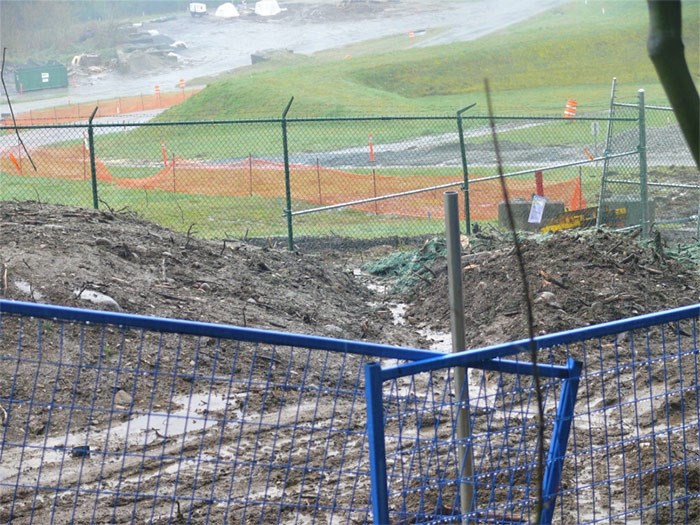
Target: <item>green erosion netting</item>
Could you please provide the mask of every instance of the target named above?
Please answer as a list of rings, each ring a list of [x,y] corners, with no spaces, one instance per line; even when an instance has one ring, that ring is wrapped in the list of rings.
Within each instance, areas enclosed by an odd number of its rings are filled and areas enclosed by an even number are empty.
[[[366,263],[363,269],[372,275],[397,278],[390,290],[391,293],[407,293],[421,280],[429,280],[434,274],[432,267],[438,259],[446,258],[446,239],[437,237],[427,240],[419,250],[397,251],[380,259]]]

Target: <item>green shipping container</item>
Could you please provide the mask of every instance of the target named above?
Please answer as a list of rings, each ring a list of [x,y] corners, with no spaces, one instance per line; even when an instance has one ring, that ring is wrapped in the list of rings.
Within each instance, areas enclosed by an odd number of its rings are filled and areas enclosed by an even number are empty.
[[[24,92],[56,88],[64,88],[68,86],[68,78],[66,66],[58,63],[52,64],[25,66],[15,69],[15,86],[18,92],[22,93]]]

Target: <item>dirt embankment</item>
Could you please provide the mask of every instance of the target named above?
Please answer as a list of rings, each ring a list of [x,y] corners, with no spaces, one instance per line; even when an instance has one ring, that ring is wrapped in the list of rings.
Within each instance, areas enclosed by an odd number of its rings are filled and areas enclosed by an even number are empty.
[[[0,203],[0,262],[3,278],[1,295],[5,298],[102,309],[252,327],[413,345],[417,339],[386,328],[391,316],[386,307],[369,307],[373,295],[335,255],[319,255],[288,252],[281,246],[260,247],[237,241],[203,241],[190,235],[171,232],[128,213],[115,213],[32,203],[5,203]]]
[[[275,243],[262,247],[239,241],[206,241],[195,238],[196,230],[184,235],[154,225],[134,215],[39,204],[0,202],[0,255],[2,296],[6,298],[103,309],[373,341],[409,346],[425,345],[425,340],[415,332],[425,328],[449,333],[446,261],[441,255],[429,254],[409,292],[397,297],[377,296],[352,271],[368,260],[394,252],[390,246],[375,249],[319,251],[315,253],[290,252]],[[549,333],[695,303],[700,300],[700,278],[694,265],[682,264],[668,254],[670,248],[659,239],[643,242],[634,234],[592,230],[526,238],[522,247],[533,304],[536,334]],[[467,342],[473,347],[527,337],[521,279],[509,235],[485,231],[472,238],[463,256]],[[407,326],[396,325],[387,305],[392,301],[407,301]],[[435,250],[434,242],[422,250]]]
[[[656,236],[648,242],[641,242],[635,233],[620,233],[598,230],[528,237],[521,244],[533,309],[536,335],[570,329],[697,303],[700,299],[700,281],[696,266],[683,264],[668,255],[670,248]],[[509,239],[499,235],[482,234],[472,239],[463,257],[464,297],[468,346],[475,347],[526,338],[528,334],[523,287],[515,252]],[[420,280],[412,295],[411,305],[407,312],[408,320],[416,326],[441,331],[449,331],[449,307],[439,291],[447,288],[447,272],[445,258],[436,259],[424,276],[435,278]]]

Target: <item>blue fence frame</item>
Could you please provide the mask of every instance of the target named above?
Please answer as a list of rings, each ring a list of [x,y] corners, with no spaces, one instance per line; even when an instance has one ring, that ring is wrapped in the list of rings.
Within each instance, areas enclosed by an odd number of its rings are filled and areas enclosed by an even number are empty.
[[[700,519],[700,354],[697,343],[697,323],[700,309],[697,305],[535,338],[547,426],[554,424],[542,487],[544,505],[540,523],[624,523],[634,520],[644,523],[693,523]],[[484,370],[527,373],[531,368],[528,339],[447,356],[391,366],[366,365],[366,375],[374,523],[531,523],[535,515],[537,497],[535,423],[530,398],[521,396],[521,391],[532,392],[536,384],[522,385]],[[470,398],[471,428],[476,430],[467,443],[475,455],[473,479],[460,478],[461,461],[457,455],[459,441],[455,438],[457,386],[451,384],[453,367],[471,367],[477,393]],[[475,494],[471,510],[461,512],[458,484],[472,483]],[[545,378],[559,374],[581,383],[562,386],[556,403],[556,385]],[[546,367],[567,361],[570,365]],[[516,362],[503,359],[514,355]]]
[[[453,436],[454,400],[453,366],[470,366],[469,384],[474,478],[478,522],[515,523],[531,519],[536,500],[534,383],[529,375],[527,340],[446,356],[430,351],[202,323],[0,300],[0,522],[31,523],[142,521],[200,523],[362,523],[405,516],[417,523],[448,523],[460,518],[455,495],[464,480],[453,475],[458,444]],[[544,443],[550,450],[544,492],[553,523],[696,523],[700,518],[700,360],[697,331],[699,305],[536,338],[547,427],[571,425],[565,452],[563,428],[555,431],[562,438]],[[365,374],[377,374],[377,360],[383,366],[383,410],[369,403],[374,446],[371,450],[367,425]],[[378,509],[370,494],[370,453],[373,463],[385,458],[389,509]],[[576,376],[566,364],[574,360],[582,363],[576,402],[562,391],[562,379],[546,377],[549,371]],[[383,455],[375,430],[383,430],[387,444]]]

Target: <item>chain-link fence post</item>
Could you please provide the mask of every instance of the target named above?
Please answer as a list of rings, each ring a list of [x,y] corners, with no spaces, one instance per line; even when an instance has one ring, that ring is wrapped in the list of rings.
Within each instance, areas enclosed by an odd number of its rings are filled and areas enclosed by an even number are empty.
[[[98,110],[97,105],[88,120],[88,142],[90,163],[91,175],[92,189],[93,205],[94,209],[98,209],[98,201],[97,178],[95,155],[94,138],[93,120]]]
[[[287,221],[288,249],[290,251],[294,250],[293,229],[292,202],[291,192],[290,169],[288,145],[287,126],[287,122],[286,117],[294,99],[292,96],[282,114],[282,130],[285,182],[286,204],[285,214]]]
[[[465,209],[465,231],[466,235],[471,235],[470,212],[469,192],[468,169],[466,153],[466,148],[464,139],[463,128],[462,114],[476,105],[476,102],[456,112],[457,114],[457,121],[463,173],[464,182],[463,185],[464,203]]]
[[[596,216],[596,227],[598,228],[603,224],[604,204],[605,194],[607,190],[606,186],[607,180],[607,173],[609,165],[609,159],[612,137],[613,119],[615,115],[615,102],[616,84],[617,80],[615,76],[612,81],[609,112],[608,117],[608,123],[605,146],[603,153],[604,157],[599,196],[598,203],[598,210]]]
[[[639,148],[640,190],[640,201],[641,207],[640,214],[642,230],[642,239],[648,238],[649,230],[649,221],[648,212],[649,208],[647,182],[647,163],[646,140],[645,103],[645,93],[644,89],[638,89],[639,120]]]

